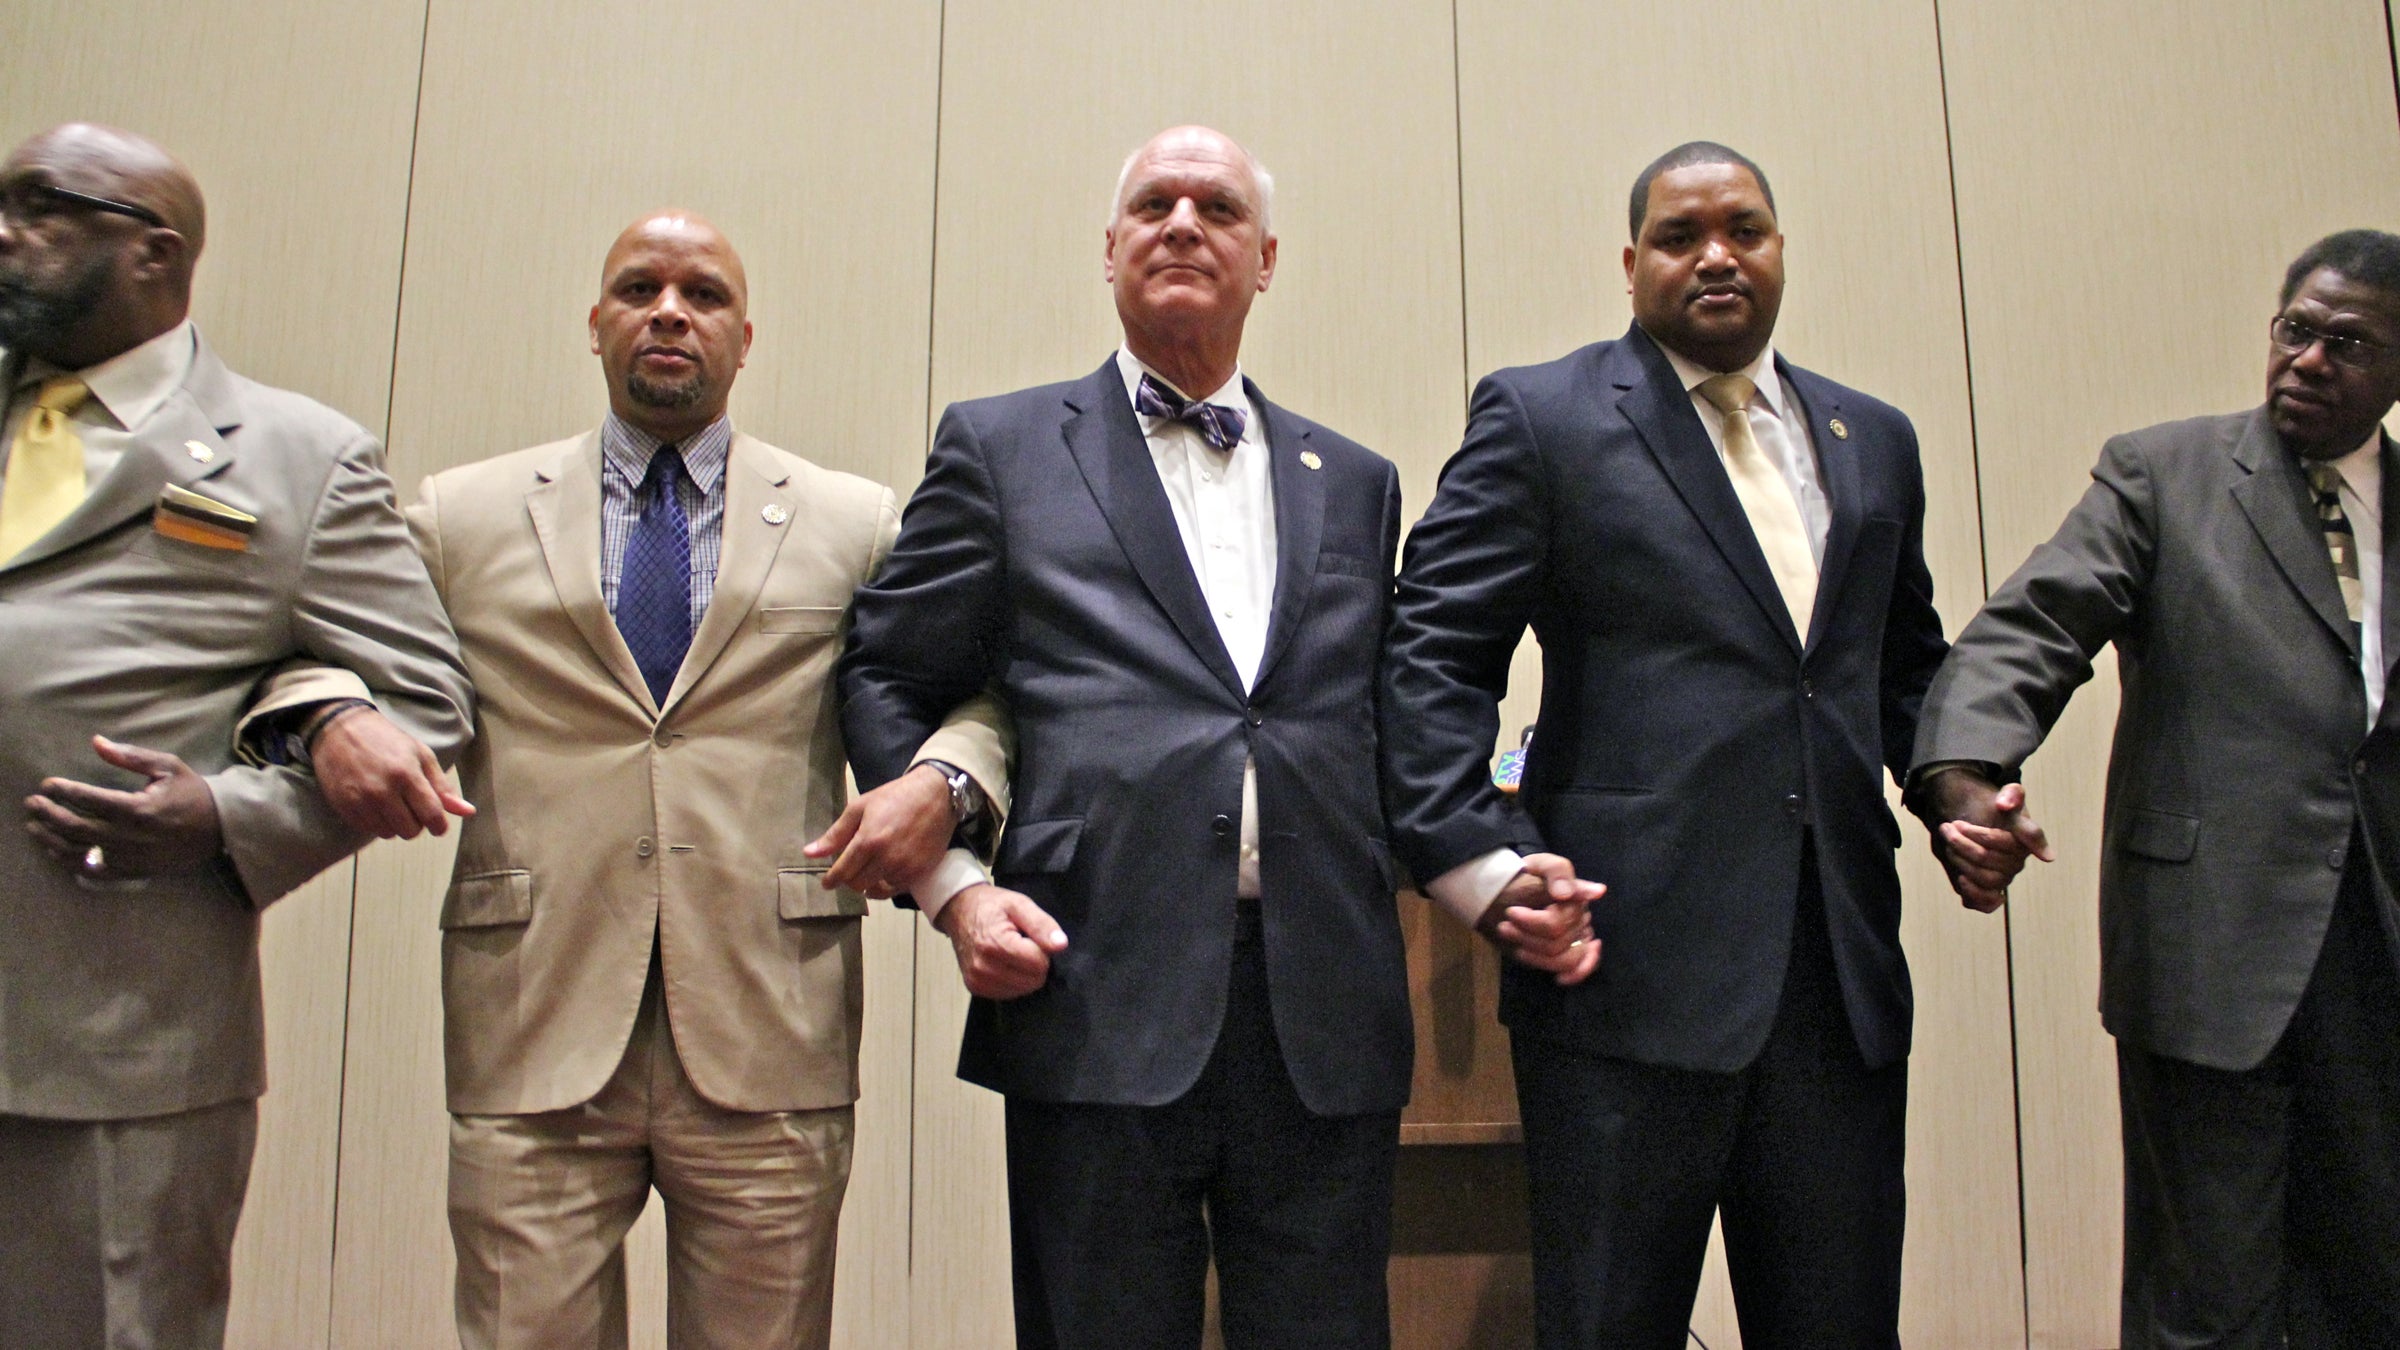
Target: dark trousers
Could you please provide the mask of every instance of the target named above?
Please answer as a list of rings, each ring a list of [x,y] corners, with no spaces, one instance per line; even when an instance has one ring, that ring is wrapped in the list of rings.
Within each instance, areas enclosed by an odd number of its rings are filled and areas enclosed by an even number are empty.
[[[2126,1350],[2156,1347],[2400,1347],[2400,983],[2361,842],[2354,839],[2349,868],[2312,979],[2281,1041],[2258,1068],[2237,1073],[2207,1068],[2118,1043],[2125,1184],[2125,1258],[2121,1331]]]
[[[1720,1210],[1741,1335],[1746,1350],[1885,1350],[1896,1346],[1903,1223],[1906,1061],[1870,1070],[1859,1053],[1839,989],[1813,858],[1805,858],[1791,953],[1774,1029],[1751,1065],[1733,1074],[1689,1071],[1590,1055],[1524,1034],[1511,1037],[1528,1163],[1538,1338],[1545,1350],[1683,1348],[1714,1215]]]
[[[1390,1344],[1387,1279],[1398,1112],[1324,1118],[1309,1114],[1293,1089],[1273,1028],[1257,909],[1245,901],[1235,944],[1226,1014],[1212,1057],[1189,1093],[1159,1108],[1007,1100],[1006,1133],[1017,1344],[1027,1350],[1173,1350],[1201,1343],[1206,1269],[1214,1255],[1226,1347],[1381,1348]]]

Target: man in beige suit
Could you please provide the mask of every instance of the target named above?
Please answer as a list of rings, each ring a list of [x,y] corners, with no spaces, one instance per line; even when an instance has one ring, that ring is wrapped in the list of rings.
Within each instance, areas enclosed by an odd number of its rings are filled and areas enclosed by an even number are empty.
[[[247,1181],[265,1072],[258,942],[261,909],[360,845],[298,768],[232,765],[234,723],[264,672],[298,655],[347,667],[407,731],[449,751],[466,732],[469,693],[450,630],[409,540],[372,436],[329,408],[231,374],[188,321],[192,274],[205,235],[202,196],[187,171],[154,144],[119,131],[73,124],[34,136],[0,165],[0,599],[0,785],[23,801],[24,827],[0,830],[0,1347],[199,1347],[223,1342],[232,1240]]]
[[[408,516],[480,692],[476,737],[461,764],[468,820],[441,916],[458,1314],[467,1347],[621,1346],[625,1339],[622,1240],[655,1185],[666,1206],[669,1343],[678,1347],[823,1346],[829,1338],[836,1223],[848,1173],[862,1005],[859,892],[828,884],[835,866],[807,845],[844,813],[843,747],[831,681],[853,590],[873,574],[898,528],[892,492],[733,432],[727,395],[750,342],[739,256],[712,225],[687,212],[655,213],[629,227],[612,247],[590,323],[612,411],[600,430],[434,475]],[[965,708],[924,746],[934,763],[847,817],[863,839],[833,878],[885,894],[936,863],[981,785],[1005,790],[1007,747],[988,700]],[[439,821],[420,751],[371,712],[337,715],[315,762],[353,818],[384,834]]]

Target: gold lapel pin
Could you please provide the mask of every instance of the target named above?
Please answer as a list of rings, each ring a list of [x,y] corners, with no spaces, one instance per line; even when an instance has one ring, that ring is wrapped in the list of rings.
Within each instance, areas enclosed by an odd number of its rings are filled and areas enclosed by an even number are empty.
[[[1300,462],[1307,468],[1313,471],[1322,469],[1322,461],[1319,456],[1312,451],[1302,451],[1299,456]]]
[[[763,507],[761,513],[762,519],[770,525],[777,526],[785,524],[790,519],[790,513],[782,504],[770,503]]]
[[[1846,440],[1849,436],[1849,430],[1844,421],[1838,417],[1829,420],[1829,428],[1836,438]]]
[[[191,458],[199,463],[207,463],[212,461],[215,456],[215,451],[210,447],[196,440],[186,441],[186,448]]]

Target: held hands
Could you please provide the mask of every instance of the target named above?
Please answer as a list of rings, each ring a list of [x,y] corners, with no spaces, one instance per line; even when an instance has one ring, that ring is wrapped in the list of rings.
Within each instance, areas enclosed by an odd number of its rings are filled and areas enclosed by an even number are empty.
[[[1046,982],[1051,957],[1067,948],[1069,940],[1055,921],[1023,894],[986,883],[970,886],[949,901],[933,922],[951,939],[966,988],[975,996],[998,1000],[1018,998],[1036,991]]]
[[[103,762],[144,776],[148,783],[134,791],[112,790],[58,777],[45,778],[25,802],[27,831],[46,851],[87,878],[125,880],[200,869],[222,853],[222,837],[213,795],[205,780],[176,756],[94,736],[92,744]]]
[[[944,855],[958,823],[951,807],[948,783],[938,768],[922,763],[893,780],[852,800],[832,827],[802,850],[812,860],[839,854],[823,880],[827,886],[852,888],[871,898],[888,899],[932,871]]]
[[[1477,925],[1478,930],[1525,965],[1553,973],[1558,985],[1578,985],[1596,969],[1601,959],[1601,944],[1592,931],[1587,907],[1606,893],[1604,885],[1577,879],[1571,862],[1560,855],[1544,853],[1525,857],[1521,870],[1505,885]]]
[[[317,732],[308,752],[315,776],[328,803],[350,828],[372,837],[412,839],[425,831],[437,836],[447,833],[449,815],[472,817],[476,808],[453,789],[432,752],[373,708],[362,707],[338,714]]]
[[[2025,788],[2016,782],[1996,789],[1976,771],[1952,769],[1937,773],[1926,785],[1932,832],[1931,845],[1964,905],[1980,912],[1993,912],[2007,903],[2009,883],[2022,871],[2029,856],[2047,862],[2055,858],[2043,830],[2026,809]]]

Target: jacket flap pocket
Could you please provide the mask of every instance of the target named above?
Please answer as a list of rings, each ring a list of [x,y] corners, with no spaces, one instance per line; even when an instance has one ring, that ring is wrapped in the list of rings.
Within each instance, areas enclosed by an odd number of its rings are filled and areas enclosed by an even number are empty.
[[[1068,870],[1075,854],[1083,824],[1082,817],[1008,823],[999,846],[995,867],[996,873],[1062,873]]]
[[[2130,812],[2122,838],[2122,845],[2127,851],[2161,861],[2180,862],[2190,860],[2195,852],[2200,820],[2195,817],[2137,807]]]
[[[767,634],[799,635],[810,634],[831,634],[839,631],[844,609],[839,606],[786,606],[782,607],[762,607],[759,611],[760,632]]]
[[[438,925],[445,930],[529,923],[533,906],[529,870],[515,869],[455,878],[446,894]]]
[[[866,898],[854,891],[826,887],[823,883],[825,867],[779,869],[777,876],[777,903],[779,916],[784,919],[846,918],[864,916],[868,910]]]

